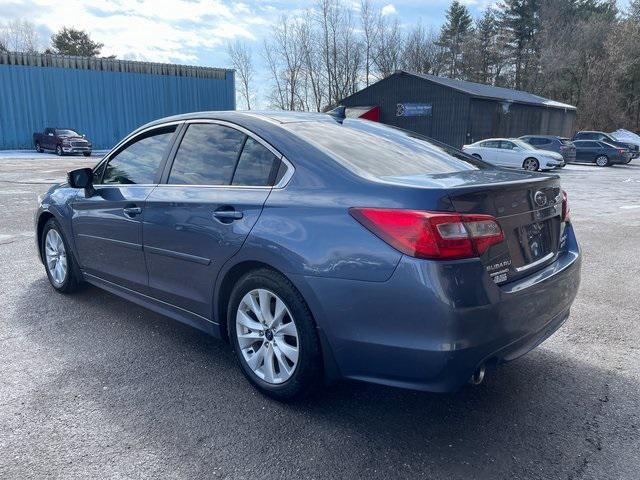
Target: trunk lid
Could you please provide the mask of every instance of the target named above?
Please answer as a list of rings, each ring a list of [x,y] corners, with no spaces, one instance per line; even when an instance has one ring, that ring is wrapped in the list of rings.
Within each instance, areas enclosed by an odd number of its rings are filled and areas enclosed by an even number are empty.
[[[526,276],[554,261],[559,250],[562,231],[562,193],[558,176],[534,173],[498,170],[479,170],[455,174],[457,186],[448,189],[448,195],[455,210],[460,213],[492,215],[497,219],[504,233],[505,241],[492,246],[480,258],[494,282],[500,284]]]

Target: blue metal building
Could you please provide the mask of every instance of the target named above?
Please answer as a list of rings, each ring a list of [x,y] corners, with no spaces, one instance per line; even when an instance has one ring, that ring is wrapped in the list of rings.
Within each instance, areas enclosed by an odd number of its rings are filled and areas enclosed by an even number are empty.
[[[73,57],[42,54],[0,53],[0,149],[16,149],[33,148],[32,134],[47,127],[64,127],[76,129],[92,140],[95,149],[109,148],[135,128],[154,119],[176,114],[198,111],[235,109],[234,70],[177,65],[127,61],[101,58]]]

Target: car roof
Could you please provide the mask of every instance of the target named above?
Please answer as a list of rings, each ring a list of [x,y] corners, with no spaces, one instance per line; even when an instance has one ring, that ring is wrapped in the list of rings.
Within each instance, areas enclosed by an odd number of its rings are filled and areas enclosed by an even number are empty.
[[[526,138],[540,138],[555,139],[559,139],[562,137],[555,135],[538,135],[535,134],[531,135],[524,135],[518,138],[521,138],[519,139]]]

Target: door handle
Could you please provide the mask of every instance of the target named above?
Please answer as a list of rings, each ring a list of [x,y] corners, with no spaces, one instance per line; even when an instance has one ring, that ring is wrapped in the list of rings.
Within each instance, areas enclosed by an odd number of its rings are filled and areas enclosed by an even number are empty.
[[[142,208],[138,207],[127,207],[122,209],[125,216],[132,218],[142,213]]]
[[[218,219],[224,222],[229,222],[243,218],[243,213],[232,209],[228,210],[216,210],[213,212],[213,216]]]

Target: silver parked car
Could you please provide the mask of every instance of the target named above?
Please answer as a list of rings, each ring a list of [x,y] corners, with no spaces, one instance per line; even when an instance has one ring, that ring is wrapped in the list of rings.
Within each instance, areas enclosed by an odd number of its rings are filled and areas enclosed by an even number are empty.
[[[522,140],[516,139],[493,138],[476,142],[472,144],[463,146],[463,151],[490,164],[497,166],[516,168],[521,168],[534,171],[541,170],[551,170],[557,167],[564,166],[565,162],[561,154],[554,152],[537,149]]]

